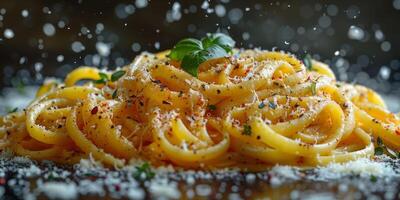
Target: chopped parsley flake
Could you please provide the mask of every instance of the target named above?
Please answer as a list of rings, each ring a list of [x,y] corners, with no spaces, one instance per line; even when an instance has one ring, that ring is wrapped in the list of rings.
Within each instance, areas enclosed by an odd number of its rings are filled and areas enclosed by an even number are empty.
[[[243,127],[244,128],[242,134],[245,135],[251,135],[252,134],[252,130],[250,125],[245,124]]]
[[[208,105],[208,109],[212,111],[215,111],[217,109],[216,105]]]
[[[316,89],[317,91],[316,86],[316,82],[313,81],[311,84],[310,88],[311,90],[312,95],[316,95],[317,93]]]
[[[277,106],[274,102],[270,101],[269,102],[269,107],[272,109],[276,109]]]
[[[118,89],[116,89],[112,94],[112,98],[115,99],[117,97]]]
[[[147,180],[152,178],[156,175],[155,174],[151,169],[149,164],[147,163],[145,163],[140,166],[137,166],[136,168],[136,172],[134,172],[133,176],[135,179],[142,180]]]
[[[384,151],[383,147],[381,146],[379,146],[375,148],[375,155],[382,155]]]

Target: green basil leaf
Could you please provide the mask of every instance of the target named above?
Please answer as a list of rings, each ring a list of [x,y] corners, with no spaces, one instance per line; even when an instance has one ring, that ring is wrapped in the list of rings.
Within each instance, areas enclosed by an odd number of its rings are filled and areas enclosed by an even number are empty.
[[[213,45],[217,45],[221,47],[228,53],[232,51],[232,49],[235,45],[235,41],[230,37],[229,36],[222,33],[214,33],[216,34],[211,34],[208,36],[202,39],[202,43],[204,48],[206,49],[212,46]]]
[[[108,75],[106,73],[100,72],[97,74],[101,77],[99,78],[102,79],[106,81],[108,80]]]
[[[304,57],[303,61],[305,66],[306,66],[307,70],[311,71],[312,69],[312,59],[310,54],[308,54]]]
[[[124,75],[125,75],[126,72],[124,70],[120,70],[115,72],[111,75],[111,81],[114,82],[116,81]]]
[[[189,54],[184,56],[182,60],[181,65],[182,69],[195,77],[197,77],[199,65],[207,60],[207,57],[197,52],[193,52]]]
[[[186,38],[188,39],[184,39],[178,42],[171,51],[169,55],[170,59],[175,60],[181,61],[185,55],[186,55],[195,51],[198,51],[203,49],[203,45],[202,45],[201,41],[197,40],[198,39]]]
[[[106,84],[107,82],[108,81],[104,79],[100,79],[98,80],[94,80],[93,83],[98,84]]]
[[[221,47],[217,45],[213,45],[211,46],[205,50],[196,51],[184,56],[182,60],[181,67],[187,72],[196,77],[197,77],[198,72],[198,68],[200,64],[208,60],[213,58],[217,58],[227,56],[227,52]]]

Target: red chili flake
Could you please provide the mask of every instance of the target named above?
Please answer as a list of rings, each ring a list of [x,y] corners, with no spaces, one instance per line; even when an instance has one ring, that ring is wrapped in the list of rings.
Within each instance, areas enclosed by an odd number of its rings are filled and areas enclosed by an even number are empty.
[[[4,178],[0,178],[0,185],[4,185],[6,183],[6,179]]]
[[[98,108],[96,105],[91,111],[92,116],[93,115],[97,113],[98,112]]]

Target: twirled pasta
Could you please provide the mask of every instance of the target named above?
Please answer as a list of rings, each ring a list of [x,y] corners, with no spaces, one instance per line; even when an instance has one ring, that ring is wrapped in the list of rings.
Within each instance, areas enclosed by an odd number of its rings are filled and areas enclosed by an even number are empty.
[[[192,76],[181,69],[179,62],[168,60],[165,52],[158,54],[143,53],[131,64],[122,68],[126,74],[118,81],[88,82],[82,85],[76,85],[83,80],[97,80],[102,78],[98,69],[90,67],[80,67],[70,73],[63,84],[48,81],[39,90],[36,99],[23,111],[9,114],[0,118],[1,149],[9,148],[16,154],[39,160],[51,160],[62,163],[74,163],[89,155],[109,166],[122,166],[126,163],[141,159],[149,161],[154,165],[172,164],[186,168],[201,168],[210,169],[224,167],[238,167],[244,170],[259,170],[274,164],[287,164],[301,166],[311,166],[326,165],[332,162],[344,162],[362,157],[372,157],[378,136],[389,147],[394,150],[400,150],[400,119],[394,114],[388,111],[381,97],[373,91],[365,87],[336,81],[333,73],[327,65],[313,60],[311,70],[307,69],[302,62],[292,55],[281,52],[254,50],[239,51],[235,56],[208,60],[199,66],[198,78]],[[111,78],[111,72],[103,71],[103,76]]]

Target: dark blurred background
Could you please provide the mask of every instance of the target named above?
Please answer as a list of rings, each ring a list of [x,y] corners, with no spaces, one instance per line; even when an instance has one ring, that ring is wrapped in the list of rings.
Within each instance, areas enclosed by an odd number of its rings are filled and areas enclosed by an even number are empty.
[[[170,48],[179,40],[185,37],[202,37],[208,32],[219,31],[229,33],[237,42],[238,47],[249,48],[260,47],[264,49],[278,49],[290,51],[302,58],[308,52],[314,57],[330,64],[340,80],[364,84],[383,93],[400,97],[400,25],[400,0],[366,1],[243,1],[236,0],[198,1],[137,0],[121,1],[103,0],[105,1],[83,0],[57,1],[50,0],[0,0],[0,87],[8,86],[21,87],[25,85],[40,84],[46,76],[64,77],[68,71],[81,65],[107,66],[111,68],[127,64],[142,51],[155,52]]]

